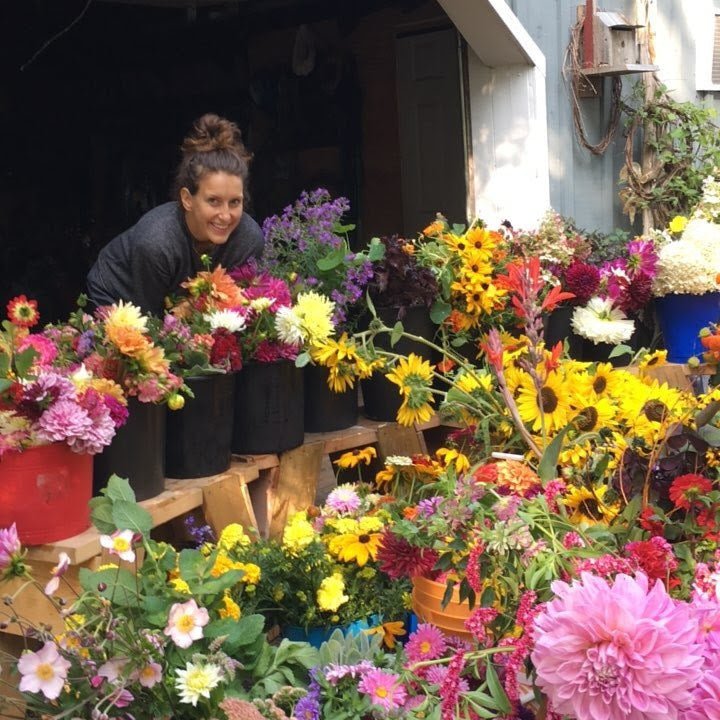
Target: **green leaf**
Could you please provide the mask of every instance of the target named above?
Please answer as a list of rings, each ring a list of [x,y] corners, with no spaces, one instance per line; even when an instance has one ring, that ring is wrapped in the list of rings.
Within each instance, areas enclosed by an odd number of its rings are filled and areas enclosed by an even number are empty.
[[[366,296],[365,299],[367,307],[373,318],[377,318],[377,312],[372,301],[371,297],[369,292],[366,292]]]
[[[572,422],[567,425],[557,434],[546,448],[540,461],[538,468],[538,475],[543,483],[543,485],[553,479],[557,476],[557,467],[559,455],[562,448],[565,436],[569,430],[574,426]]]
[[[82,567],[79,572],[79,580],[84,590],[100,595],[119,606],[128,607],[136,606],[139,601],[138,580],[135,574],[124,568],[112,568],[95,572]]]
[[[295,361],[295,366],[299,368],[306,366],[310,361],[310,354],[306,351],[304,351],[298,355]]]
[[[8,388],[12,386],[13,382],[13,381],[4,378],[0,378],[0,393],[1,393],[5,392]],[[0,369],[0,373],[2,372]]]
[[[109,479],[106,488],[104,488],[104,495],[112,501],[122,500],[135,503],[136,496],[127,479],[122,478],[113,473]]]
[[[112,510],[112,503],[108,498],[101,496],[92,498],[89,502],[91,522],[101,534],[110,534],[118,529],[113,521]]]
[[[502,686],[492,663],[488,662],[486,666],[486,678],[488,689],[500,712],[509,715],[512,711],[512,707]]]
[[[368,260],[372,262],[376,262],[384,258],[385,254],[385,247],[380,238],[374,237],[370,242],[367,254]]]
[[[118,529],[128,529],[141,534],[144,536],[148,536],[153,526],[153,519],[149,512],[135,503],[124,500],[118,500],[113,502],[112,513],[113,520]]]
[[[401,338],[404,331],[403,323],[399,320],[394,326],[391,333],[390,340],[391,347],[394,347]]]
[[[250,645],[258,640],[263,633],[265,618],[261,615],[256,614],[243,617],[236,621],[231,618],[227,618],[214,622],[207,626],[205,634],[209,638],[227,637],[223,645],[226,651],[232,653],[241,647]]]
[[[188,549],[184,549],[179,553],[178,562],[178,569],[181,578],[188,582],[202,578],[204,573],[205,568],[208,561],[198,550]]]
[[[15,354],[14,361],[15,367],[19,378],[24,378],[32,365],[35,359],[39,354],[33,347],[29,347],[24,350]]]
[[[609,360],[610,359],[617,357],[628,354],[632,355],[633,352],[631,347],[627,345],[623,344],[619,344],[614,346],[608,356]]]
[[[440,325],[450,314],[452,310],[452,306],[448,303],[440,299],[435,301],[430,310],[430,316],[432,321],[436,324]]]
[[[9,375],[11,359],[10,355],[5,352],[0,352],[0,375],[5,376]],[[6,381],[10,384],[13,384],[9,381]]]
[[[342,245],[341,245],[323,257],[319,258],[316,263],[318,268],[321,272],[327,272],[341,265],[346,255],[346,248]]]

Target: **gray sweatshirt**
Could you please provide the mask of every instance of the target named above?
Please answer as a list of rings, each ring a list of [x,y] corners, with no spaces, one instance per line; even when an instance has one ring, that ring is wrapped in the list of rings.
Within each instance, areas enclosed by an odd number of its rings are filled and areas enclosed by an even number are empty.
[[[177,202],[168,202],[157,207],[143,215],[136,224],[116,237],[103,248],[87,277],[87,287],[90,300],[97,306],[112,304],[122,299],[138,306],[146,313],[161,315],[164,309],[164,299],[167,295],[181,292],[180,284],[204,268],[193,246],[193,239],[185,223],[183,212]],[[212,268],[222,265],[228,270],[261,255],[264,243],[262,231],[256,222],[244,212],[239,224],[224,244],[215,246],[211,252]]]

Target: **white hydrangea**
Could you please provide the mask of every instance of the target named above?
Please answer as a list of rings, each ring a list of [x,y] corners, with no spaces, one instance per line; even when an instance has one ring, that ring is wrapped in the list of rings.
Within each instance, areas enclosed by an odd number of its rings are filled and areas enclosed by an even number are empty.
[[[696,217],[689,222],[680,239],[662,245],[658,250],[657,274],[653,284],[653,294],[660,297],[669,294],[701,294],[718,289],[717,277],[720,272],[720,225]]]
[[[587,339],[592,340],[595,344],[603,342],[615,345],[629,340],[634,331],[634,321],[629,319],[622,310],[614,307],[611,299],[607,298],[594,297],[583,307],[578,307],[574,310],[572,320],[572,327],[577,334]]]

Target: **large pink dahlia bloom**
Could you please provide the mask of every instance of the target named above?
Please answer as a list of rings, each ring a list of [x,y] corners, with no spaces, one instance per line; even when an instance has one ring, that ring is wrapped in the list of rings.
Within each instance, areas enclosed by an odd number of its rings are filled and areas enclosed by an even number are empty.
[[[583,572],[581,578],[569,584],[558,580],[551,586],[556,596],[535,619],[535,646],[531,658],[537,672],[537,684],[547,695],[556,711],[583,720],[678,720],[680,712],[691,704],[693,690],[701,679],[702,645],[697,642],[698,629],[687,605],[672,600],[659,580],[651,588],[646,576],[639,572],[635,578],[620,573],[613,582]]]

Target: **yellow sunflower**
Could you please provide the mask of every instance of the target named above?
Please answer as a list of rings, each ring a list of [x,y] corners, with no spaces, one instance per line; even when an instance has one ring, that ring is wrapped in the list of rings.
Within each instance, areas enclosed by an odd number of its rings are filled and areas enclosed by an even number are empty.
[[[618,515],[620,508],[620,503],[607,504],[604,500],[609,488],[605,485],[600,485],[592,488],[575,486],[570,488],[561,501],[567,508],[570,513],[570,521],[575,524],[597,525],[602,524],[608,524]]]
[[[667,350],[657,350],[651,353],[646,353],[643,357],[638,366],[641,373],[649,369],[667,364]]]
[[[328,338],[323,342],[312,347],[310,353],[312,359],[324,366],[329,367],[334,367],[343,361],[350,360],[354,360],[357,356],[357,350],[354,342],[349,341],[347,333],[343,333],[339,339]]]
[[[456,449],[440,448],[434,453],[443,463],[445,467],[453,466],[458,474],[465,472],[470,468],[470,460],[463,454]]]
[[[342,562],[356,562],[358,566],[364,567],[369,559],[376,560],[382,536],[379,532],[362,532],[358,534],[350,533],[336,536],[330,540],[328,550]]]
[[[435,402],[428,390],[425,399],[419,397],[414,399],[412,395],[401,404],[397,414],[397,422],[401,425],[408,427],[412,427],[415,423],[423,423],[429,421],[432,417],[434,412],[429,403]]]
[[[604,428],[616,427],[615,419],[618,409],[609,397],[601,397],[594,399],[574,394],[570,401],[573,412],[572,418],[578,433],[596,432]]]
[[[569,407],[566,390],[563,386],[562,379],[554,372],[549,372],[538,392],[530,374],[523,377],[520,385],[517,400],[518,410],[522,420],[526,423],[530,424],[533,431],[538,433],[543,427],[546,433],[556,433],[568,423]]]

